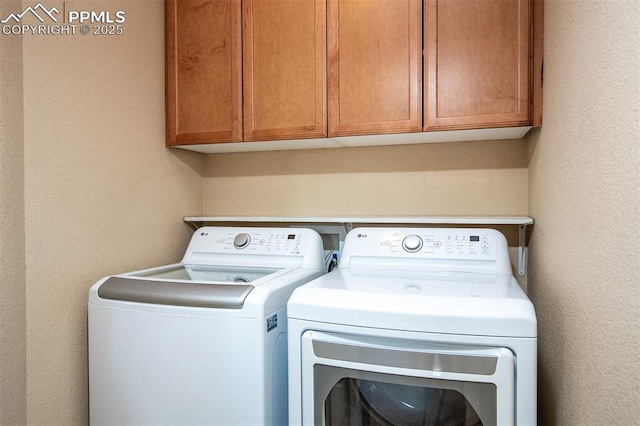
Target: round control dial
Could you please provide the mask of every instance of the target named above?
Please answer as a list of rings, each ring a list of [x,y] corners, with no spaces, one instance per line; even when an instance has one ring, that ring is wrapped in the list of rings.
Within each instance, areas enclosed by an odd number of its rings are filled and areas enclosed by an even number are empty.
[[[234,239],[234,247],[238,249],[243,249],[249,246],[251,239],[250,235],[245,233],[241,233],[241,234],[236,235]]]
[[[419,251],[422,248],[423,244],[422,240],[419,236],[415,235],[408,235],[403,239],[402,244],[403,249],[407,252],[412,253]]]

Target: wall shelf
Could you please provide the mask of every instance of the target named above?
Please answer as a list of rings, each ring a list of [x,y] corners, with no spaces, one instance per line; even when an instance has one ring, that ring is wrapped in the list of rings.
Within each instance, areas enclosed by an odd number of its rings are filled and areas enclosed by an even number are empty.
[[[526,260],[525,256],[526,238],[526,227],[534,223],[532,218],[525,216],[377,216],[312,217],[258,216],[188,216],[183,219],[194,231],[203,226],[229,225],[242,226],[272,225],[298,227],[302,225],[317,229],[321,233],[328,227],[339,227],[343,229],[341,236],[355,227],[368,226],[386,226],[390,225],[411,226],[445,225],[460,226],[504,226],[509,225],[518,226],[518,274],[522,276],[526,274]]]
[[[237,223],[241,222],[252,223],[289,223],[296,224],[307,223],[330,224],[339,224],[343,225],[351,223],[364,224],[399,224],[406,225],[410,224],[423,225],[437,224],[454,225],[533,225],[533,219],[525,216],[396,216],[356,216],[334,217],[299,217],[277,216],[189,216],[184,218],[185,222],[197,228],[205,224],[224,223]]]

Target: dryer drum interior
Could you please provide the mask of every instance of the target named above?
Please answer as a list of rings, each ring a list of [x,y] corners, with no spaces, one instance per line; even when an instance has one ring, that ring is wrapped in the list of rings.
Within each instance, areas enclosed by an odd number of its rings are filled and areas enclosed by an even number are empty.
[[[337,382],[327,397],[324,405],[326,425],[338,425],[403,426],[418,425],[431,426],[446,425],[479,426],[483,424],[476,411],[462,393],[452,389],[444,389],[436,387],[403,385],[373,380],[365,380],[353,378],[343,378]]]

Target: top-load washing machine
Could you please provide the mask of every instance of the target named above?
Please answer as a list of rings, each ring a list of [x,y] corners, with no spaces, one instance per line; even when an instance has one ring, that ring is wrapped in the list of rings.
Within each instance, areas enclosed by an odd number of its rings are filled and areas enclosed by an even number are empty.
[[[493,229],[356,228],[347,234],[338,268],[295,290],[288,303],[289,341],[289,421],[293,425],[536,425],[537,324],[533,306],[513,276],[505,236]]]
[[[195,232],[181,263],[104,278],[91,287],[88,302],[90,420],[92,425],[287,425],[287,339],[286,302],[294,288],[326,272],[321,238],[315,231],[308,229],[202,227]]]

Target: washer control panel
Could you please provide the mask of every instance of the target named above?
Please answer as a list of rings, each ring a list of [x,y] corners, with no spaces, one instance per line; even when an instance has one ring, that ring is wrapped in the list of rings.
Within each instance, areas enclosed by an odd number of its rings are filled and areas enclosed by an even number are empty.
[[[194,232],[189,248],[192,252],[207,253],[229,253],[241,255],[248,254],[264,254],[297,255],[306,252],[309,245],[316,244],[316,239],[320,237],[313,230],[298,228],[245,228],[203,227]]]
[[[184,256],[181,262],[186,264],[213,265],[241,265],[246,266],[291,268],[296,267],[326,270],[322,237],[315,230],[308,228],[287,228],[205,226],[196,230],[193,234]]]
[[[272,253],[276,252],[280,253],[295,254],[299,253],[304,240],[303,235],[292,230],[286,233],[278,232],[268,232],[260,231],[236,233],[230,232],[225,235],[218,236],[215,241],[217,248],[226,251],[238,251],[240,250],[255,253]]]

